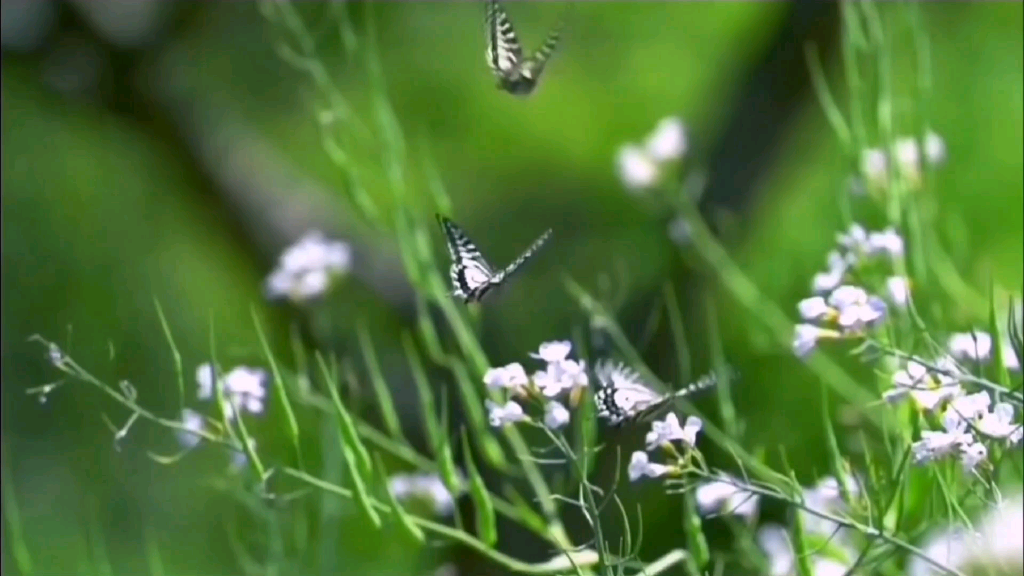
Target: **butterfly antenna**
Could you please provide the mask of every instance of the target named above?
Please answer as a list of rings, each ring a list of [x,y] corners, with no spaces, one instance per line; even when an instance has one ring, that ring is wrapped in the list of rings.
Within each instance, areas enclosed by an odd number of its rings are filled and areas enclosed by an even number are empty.
[[[502,278],[508,277],[534,256],[534,255],[548,240],[552,234],[552,230],[548,229],[539,237],[514,261],[501,272]]]

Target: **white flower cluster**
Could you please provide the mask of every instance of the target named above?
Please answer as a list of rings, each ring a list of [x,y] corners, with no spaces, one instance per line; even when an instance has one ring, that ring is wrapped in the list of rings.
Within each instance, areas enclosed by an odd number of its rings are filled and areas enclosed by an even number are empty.
[[[541,401],[544,405],[544,424],[551,429],[558,429],[570,422],[570,413],[559,398],[568,395],[571,405],[576,405],[583,390],[589,383],[585,362],[570,359],[571,345],[570,341],[554,341],[541,344],[537,353],[530,353],[531,357],[546,363],[545,369],[536,371],[530,378],[520,363],[514,362],[505,366],[488,369],[483,379],[488,389],[505,389],[512,398],[503,403],[486,400],[490,424],[495,427],[530,419],[518,399],[532,399]]]
[[[909,300],[909,281],[901,276],[887,275],[894,261],[901,259],[904,253],[904,240],[892,227],[879,231],[869,231],[859,224],[853,224],[848,231],[837,235],[838,248],[829,253],[827,269],[815,275],[812,281],[813,296],[806,298],[798,303],[797,308],[803,322],[796,326],[793,344],[793,351],[801,358],[811,352],[821,339],[854,337],[863,335],[865,331],[878,326],[886,320],[888,309],[886,300],[851,282],[855,278],[870,279],[880,267],[884,270],[884,287],[888,303],[901,308],[906,306]]]
[[[267,372],[261,369],[244,366],[239,366],[218,378],[224,395],[223,410],[226,417],[230,420],[237,418],[241,412],[248,412],[252,414],[261,414],[265,407]],[[193,432],[202,432],[205,428],[205,418],[196,411],[187,408],[182,411],[182,424],[185,430],[179,430],[178,439],[180,444],[187,449],[195,447],[202,438]],[[215,367],[210,363],[204,363],[197,367],[195,378],[197,387],[197,399],[204,401],[214,400],[216,395],[215,386],[218,380]],[[232,450],[232,464],[236,467],[244,466],[247,458],[243,450]]]
[[[645,437],[646,451],[633,451],[627,471],[631,481],[636,481],[643,477],[655,478],[667,475],[681,473],[691,452],[696,449],[697,435],[704,424],[700,418],[693,416],[687,418],[685,425],[681,426],[675,413],[670,413],[661,421],[654,421],[650,430]],[[661,448],[670,458],[670,464],[662,464],[651,462],[648,452]],[[686,450],[681,456],[672,442],[678,442]]]
[[[941,415],[941,428],[922,430],[920,439],[911,445],[915,463],[922,464],[952,457],[958,458],[966,472],[971,472],[988,459],[989,449],[985,442],[1000,441],[1011,447],[1019,444],[1024,436],[1024,429],[1011,404],[1004,402],[994,403],[988,391],[969,393],[965,390],[963,378],[967,374],[951,356],[944,356],[929,364],[919,360],[911,360],[893,375],[893,387],[884,393],[884,399],[894,403],[910,396],[918,407],[930,414]]]
[[[417,502],[426,504],[436,516],[448,516],[453,512],[455,504],[454,496],[437,474],[425,473],[400,473],[391,476],[388,480],[388,489],[394,496],[396,500],[408,502]]]
[[[892,150],[887,153],[883,148],[871,148],[862,151],[860,159],[860,174],[852,188],[855,194],[883,192],[887,190],[893,176],[900,176],[913,190],[921,186],[925,166],[934,168],[943,165],[947,158],[947,149],[944,140],[935,132],[927,131],[922,139],[906,136],[898,137],[893,143]]]
[[[304,302],[316,299],[325,293],[330,287],[334,279],[345,274],[351,269],[352,255],[351,247],[343,241],[329,240],[319,231],[314,230],[307,233],[280,255],[277,266],[266,279],[265,288],[266,294],[269,299],[287,298],[295,302]]]
[[[804,489],[802,506],[797,510],[805,538],[816,542],[809,547],[811,574],[818,576],[840,576],[848,573],[859,551],[855,537],[858,533],[820,515],[841,519],[849,513],[849,506],[843,497],[839,481],[832,477],[824,477],[813,487]],[[795,547],[786,528],[777,524],[766,524],[758,529],[756,539],[767,560],[768,572],[771,576],[794,576],[799,573]],[[749,521],[757,514],[759,501],[754,494],[736,487],[731,481],[704,485],[713,488],[705,488],[706,499],[702,501],[699,488],[696,494],[697,503],[701,510],[718,511],[727,506],[726,510]],[[855,482],[846,482],[847,495],[855,499],[859,494],[859,488]],[[821,546],[818,541],[827,543]]]
[[[619,149],[616,159],[617,169],[620,179],[629,191],[639,193],[652,189],[661,183],[665,168],[672,162],[679,160],[686,154],[688,145],[685,127],[681,119],[677,117],[671,116],[663,119],[658,123],[642,144],[627,143]]]
[[[943,567],[965,574],[983,574],[996,576],[1024,574],[1024,499],[1018,494],[1011,498],[999,499],[976,525],[976,530],[961,526],[947,526],[932,531],[920,547],[924,557],[916,556],[911,557],[906,568],[907,576],[937,576],[950,573],[932,564],[937,563]]]

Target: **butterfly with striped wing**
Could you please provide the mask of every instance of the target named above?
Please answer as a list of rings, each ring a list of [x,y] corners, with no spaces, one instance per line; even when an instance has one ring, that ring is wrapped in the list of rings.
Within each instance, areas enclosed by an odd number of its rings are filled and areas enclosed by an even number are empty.
[[[497,87],[514,95],[525,97],[532,93],[548,61],[558,46],[566,18],[561,18],[547,36],[538,50],[528,57],[524,58],[521,45],[508,15],[498,0],[488,0],[486,4],[485,19],[488,44],[486,54],[487,63],[498,80]]]
[[[514,261],[506,267],[496,272],[484,258],[477,247],[468,237],[462,229],[449,219],[437,213],[438,221],[445,235],[448,248],[452,260],[450,275],[454,290],[452,294],[466,302],[478,302],[490,291],[500,285],[530,259],[547,242],[552,232],[550,228],[537,239]]]
[[[714,372],[708,373],[682,389],[666,394],[658,393],[645,384],[637,372],[621,363],[604,360],[599,360],[593,369],[598,382],[594,396],[598,417],[607,421],[613,426],[619,426],[626,422],[636,422],[649,419],[668,407],[671,401],[714,386],[718,383],[718,377]]]

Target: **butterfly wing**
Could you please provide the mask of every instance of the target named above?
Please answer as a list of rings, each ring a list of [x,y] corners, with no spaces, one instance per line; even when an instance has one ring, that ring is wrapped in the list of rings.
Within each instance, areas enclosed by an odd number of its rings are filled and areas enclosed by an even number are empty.
[[[494,281],[494,274],[491,267],[483,257],[479,250],[462,229],[449,219],[438,214],[437,219],[445,235],[448,248],[452,261],[450,275],[455,295],[466,301],[479,300],[490,287]]]
[[[548,229],[539,237],[514,261],[496,275],[495,276],[493,282],[497,284],[504,281],[512,274],[521,268],[526,262],[532,258],[549,239],[552,233],[552,229]]]
[[[598,386],[595,397],[599,417],[616,426],[628,421],[641,420],[665,406],[670,397],[656,392],[644,384],[636,372],[620,363],[600,360],[595,367]]]
[[[507,75],[519,67],[522,61],[522,49],[510,19],[498,0],[487,0],[485,18],[488,40],[488,44],[486,56],[488,65],[496,75],[503,76]]]
[[[538,80],[547,63],[558,47],[560,41],[564,30],[567,18],[564,13],[548,34],[541,46],[531,55],[524,65],[524,75],[534,81]]]

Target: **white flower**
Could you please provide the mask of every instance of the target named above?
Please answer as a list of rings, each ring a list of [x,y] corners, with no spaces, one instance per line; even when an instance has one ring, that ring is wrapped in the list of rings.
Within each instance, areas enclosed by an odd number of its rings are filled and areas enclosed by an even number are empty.
[[[702,426],[702,420],[694,416],[688,417],[685,427],[681,427],[676,413],[669,413],[663,421],[653,421],[651,429],[646,436],[645,441],[647,450],[651,450],[662,444],[670,443],[675,440],[681,441],[686,446],[692,449],[696,443],[696,436]]]
[[[991,412],[984,413],[975,425],[979,433],[992,438],[1001,439],[1007,439],[1008,443],[1012,445],[1019,443],[1024,435],[1024,428],[1021,423],[1013,423],[1014,411],[1013,406],[1008,403],[1000,402],[994,406]]]
[[[883,301],[875,296],[869,296],[863,288],[847,285],[843,285],[834,290],[826,302],[838,311],[837,323],[845,330],[860,330],[867,326],[875,324],[884,319],[887,310]]]
[[[756,539],[758,544],[768,559],[769,572],[770,576],[789,576],[795,567],[795,556],[789,535],[786,529],[776,524],[766,524],[757,530]]]
[[[828,254],[827,263],[828,267],[826,271],[815,274],[812,280],[812,291],[817,294],[827,293],[832,291],[838,287],[842,282],[848,269],[849,263],[840,252],[833,250]]]
[[[903,238],[894,228],[890,227],[880,231],[875,231],[868,234],[866,245],[866,250],[869,255],[874,256],[885,255],[891,259],[895,259],[903,256],[905,250]]]
[[[804,357],[812,351],[816,347],[818,340],[826,338],[835,338],[842,335],[834,330],[824,329],[811,324],[799,324],[795,326],[795,332],[792,347],[795,354],[799,357]]]
[[[921,167],[921,151],[916,139],[911,137],[900,137],[894,143],[894,157],[896,165],[898,166],[901,174],[912,180],[919,180]]]
[[[695,491],[695,500],[701,514],[705,516],[712,513],[732,514],[748,519],[752,517],[757,513],[759,502],[759,496],[737,486],[741,482],[731,479],[715,480],[701,484]]]
[[[647,139],[645,146],[648,156],[657,162],[662,162],[679,159],[685,154],[687,147],[687,139],[684,125],[681,119],[677,117],[672,116],[661,119]]]
[[[549,428],[554,430],[562,427],[570,421],[570,413],[561,403],[554,401],[549,401],[545,407],[545,425]]]
[[[861,173],[871,187],[876,188],[883,188],[887,185],[888,179],[888,160],[884,151],[878,148],[872,148],[861,151],[860,166]]]
[[[240,409],[256,414],[263,412],[266,393],[265,387],[268,375],[264,370],[243,366],[238,366],[220,378],[226,402],[224,406],[225,415],[229,418],[234,418],[236,411]],[[197,367],[196,374],[196,379],[198,387],[197,396],[200,400],[207,400],[213,398],[215,390],[215,367],[210,363],[204,363]]]
[[[925,134],[923,142],[924,156],[927,163],[932,166],[939,166],[945,164],[947,157],[947,148],[945,143],[941,136],[934,132],[929,130]]]
[[[824,298],[820,296],[813,296],[815,297],[806,298],[800,301],[797,306],[801,318],[806,321],[819,321],[829,317],[835,315],[835,310],[827,304]]]
[[[485,374],[483,380],[486,386],[491,389],[498,388],[516,389],[526,386],[529,381],[524,369],[522,365],[517,362],[513,362],[505,366],[490,368]]]
[[[914,462],[920,464],[931,462],[958,453],[975,443],[974,437],[967,429],[967,423],[952,411],[946,411],[943,418],[945,430],[939,431],[925,430],[921,431],[921,439],[911,445]]]
[[[908,278],[901,276],[893,276],[886,279],[886,290],[891,302],[900,308],[905,308],[910,300],[910,284]]]
[[[656,184],[659,178],[659,168],[655,161],[641,148],[632,144],[628,144],[620,148],[617,157],[617,167],[620,179],[630,191],[636,192],[651,188]]]
[[[567,359],[548,364],[545,370],[536,372],[533,377],[534,383],[541,391],[543,395],[549,398],[556,397],[564,391],[587,385],[589,381],[584,362]]]
[[[314,299],[322,295],[330,286],[333,278],[349,272],[352,262],[352,249],[346,242],[328,240],[320,231],[314,230],[307,233],[296,242],[283,251],[278,260],[277,266],[266,279],[265,287],[268,298],[273,299],[285,297],[299,302]]]
[[[977,531],[971,531],[961,526],[946,527],[933,531],[921,547],[926,558],[943,566],[969,575],[1014,576],[1024,573],[1024,505],[1019,494],[1011,498],[997,500],[977,524]],[[947,574],[924,559],[915,555],[910,557],[907,566],[907,576],[937,576]]]
[[[923,555],[929,559],[945,567],[954,568],[959,568],[968,554],[968,550],[980,543],[977,535],[960,528],[935,530],[929,535],[928,540],[922,548]],[[907,564],[906,575],[911,576],[933,576],[946,575],[946,571],[940,570],[924,559],[916,555],[911,555]]]
[[[837,243],[846,250],[859,253],[868,251],[868,232],[863,226],[857,223],[853,223],[845,233],[839,233],[836,235]]]
[[[968,473],[972,472],[983,462],[987,459],[988,451],[985,445],[979,442],[974,443],[961,447],[960,455],[960,459],[963,470]]]
[[[433,509],[434,513],[440,516],[448,516],[454,509],[454,497],[437,474],[417,473],[411,474],[395,474],[388,479],[388,489],[394,496],[396,500],[403,501],[416,499],[427,502]]]
[[[952,411],[965,420],[972,420],[987,413],[991,402],[991,398],[987,392],[979,392],[954,398],[950,403],[947,409]]]
[[[961,333],[955,333],[950,336],[947,341],[947,348],[952,356],[962,360],[967,359],[982,362],[987,362],[991,357],[993,341],[992,336],[986,332],[975,330],[971,332]]]
[[[203,430],[205,425],[203,416],[199,413],[187,408],[182,411],[181,422],[185,429],[176,430],[179,443],[187,449],[191,449],[199,443],[202,438],[193,432],[199,432]]]
[[[655,478],[666,474],[671,471],[671,467],[660,464],[650,462],[647,453],[643,451],[634,451],[627,470],[630,481],[635,481],[644,476]]]
[[[906,367],[893,374],[893,382],[896,389],[887,393],[887,399],[893,399],[904,396],[908,393],[922,409],[934,412],[948,401],[961,395],[963,391],[956,378],[942,373],[932,373],[922,363],[912,360],[907,362]],[[948,358],[942,358],[936,361],[936,366],[947,372],[958,372],[954,362]]]
[[[552,341],[543,343],[540,345],[538,353],[530,353],[531,357],[542,360],[549,363],[556,363],[566,359],[571,350],[571,341]]]
[[[508,424],[528,419],[520,405],[514,401],[508,401],[504,405],[498,404],[490,400],[486,400],[485,404],[488,410],[489,416],[489,422],[492,427],[499,427]]]

